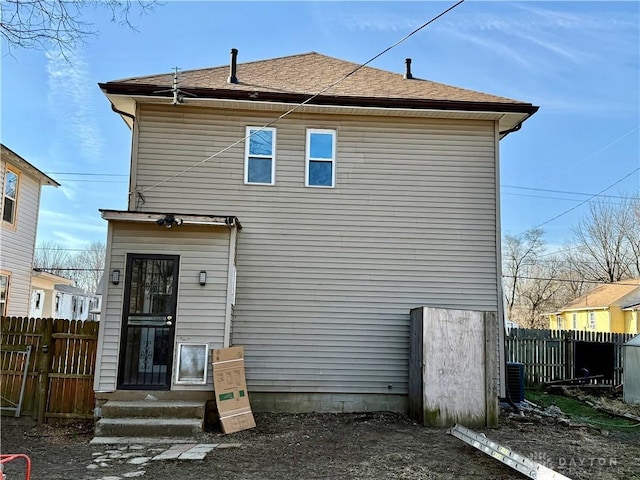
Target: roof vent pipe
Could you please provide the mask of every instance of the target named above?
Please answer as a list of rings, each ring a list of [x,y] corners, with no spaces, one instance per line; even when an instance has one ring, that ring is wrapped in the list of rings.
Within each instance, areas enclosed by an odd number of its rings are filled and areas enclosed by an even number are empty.
[[[230,52],[231,56],[230,70],[230,74],[227,80],[228,83],[232,83],[237,84],[238,80],[236,75],[237,71],[237,57],[238,51],[236,48],[232,48]]]
[[[405,61],[406,67],[406,71],[404,75],[404,78],[407,79],[413,79],[413,76],[411,72],[411,65],[412,59],[410,58],[406,58]]]

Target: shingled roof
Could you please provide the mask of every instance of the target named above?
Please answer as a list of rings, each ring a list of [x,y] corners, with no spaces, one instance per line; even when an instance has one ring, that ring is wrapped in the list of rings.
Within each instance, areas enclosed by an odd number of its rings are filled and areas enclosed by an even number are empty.
[[[621,301],[636,291],[640,294],[640,279],[631,279],[618,282],[601,285],[584,295],[572,301],[560,309],[560,311],[579,310],[593,308],[605,308],[613,305],[626,306],[621,304]]]
[[[179,88],[200,98],[235,99],[266,101],[300,102],[319,92],[356,68],[357,64],[313,52],[291,56],[237,64],[238,83],[228,83],[229,66],[184,71],[179,73]],[[369,67],[364,67],[315,99],[312,104],[354,105],[361,106],[391,106],[401,108],[420,108],[485,110],[489,108],[493,111],[518,112],[533,114],[538,108],[529,103],[416,78],[406,79],[403,75]],[[159,96],[158,90],[171,88],[174,78],[173,73],[130,78],[99,84],[106,94]]]

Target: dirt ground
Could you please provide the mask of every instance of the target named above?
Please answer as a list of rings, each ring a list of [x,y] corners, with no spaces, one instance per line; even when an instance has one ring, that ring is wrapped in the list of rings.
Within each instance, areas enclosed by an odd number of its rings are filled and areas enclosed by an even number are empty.
[[[138,466],[115,460],[92,470],[87,468],[97,456],[110,449],[132,449],[126,446],[89,445],[93,429],[90,424],[38,427],[13,424],[4,417],[1,426],[1,453],[27,453],[33,461],[32,479],[116,480],[135,476],[144,479],[281,479],[285,480],[300,479],[527,479],[524,476],[448,434],[445,429],[426,428],[401,415],[389,413],[363,414],[256,414],[257,428],[229,435],[214,430],[197,439],[197,443],[241,443],[237,448],[214,449],[201,461],[154,461]],[[573,479],[640,480],[640,428],[631,428],[627,431],[616,431],[584,426],[569,426],[551,418],[519,417],[508,415],[502,417],[500,428],[483,430],[489,438],[552,468]],[[134,447],[140,455],[154,455],[170,446],[146,445]],[[8,480],[25,478],[16,461],[5,469]]]

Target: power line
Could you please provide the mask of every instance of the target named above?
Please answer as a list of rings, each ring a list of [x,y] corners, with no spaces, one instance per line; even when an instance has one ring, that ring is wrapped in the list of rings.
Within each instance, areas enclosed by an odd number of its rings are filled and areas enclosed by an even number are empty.
[[[515,236],[521,236],[529,230],[539,228],[567,214],[590,201],[594,198],[600,195],[609,189],[625,180],[632,175],[639,171],[640,171],[640,167],[638,167],[620,179],[605,188],[599,192],[595,194],[576,205],[568,209],[546,221],[539,224]]]
[[[339,79],[290,109],[275,119],[260,128],[255,130],[219,151],[200,161],[190,167],[148,187],[138,190],[140,194],[157,187],[182,175],[194,169],[245,141],[252,136],[267,128],[268,128],[310,102],[317,97],[345,80],[381,56],[405,41],[412,36],[438,19],[464,2],[466,0],[459,0],[459,1],[417,28],[377,54],[364,63],[359,65]],[[129,195],[135,193],[130,190]]]
[[[577,279],[573,280],[569,279],[551,278],[539,277],[517,276],[511,275],[502,275],[503,278],[514,278],[530,280],[555,281],[560,282],[573,283],[577,282],[597,284],[604,285],[610,285],[633,286],[640,287],[640,282],[636,283],[622,283],[625,281],[613,282],[607,282],[595,280]]]
[[[124,174],[120,174],[98,173],[76,172],[44,172],[48,175],[67,175],[90,176],[98,176],[121,177],[127,177],[128,175]]]
[[[542,188],[528,187],[509,185],[502,185],[502,187],[524,190],[539,191],[543,192],[558,193],[574,195],[592,196],[595,194],[589,193],[577,192],[557,190],[547,189]],[[601,195],[602,197],[620,199],[625,200],[629,198],[625,196],[607,195]],[[518,195],[513,193],[509,193],[507,194],[514,195]],[[544,196],[539,198],[545,198]]]

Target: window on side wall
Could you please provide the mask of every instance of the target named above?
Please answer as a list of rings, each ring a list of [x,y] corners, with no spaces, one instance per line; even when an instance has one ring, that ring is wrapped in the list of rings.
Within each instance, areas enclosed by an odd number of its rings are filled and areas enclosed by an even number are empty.
[[[7,312],[7,307],[9,292],[9,276],[5,274],[0,274],[0,316],[5,316]]]
[[[561,317],[557,317],[557,328],[558,330],[562,330],[563,328],[563,322]]]
[[[577,315],[578,314],[574,313],[572,315],[572,326],[574,330],[577,330]]]
[[[275,171],[276,129],[272,128],[248,127],[246,129],[245,158],[245,171],[244,180],[245,184],[271,185],[275,185]]]
[[[335,187],[335,180],[336,174],[335,170],[336,130],[312,129],[307,129],[305,176],[305,186],[314,187],[326,187],[330,188]]]
[[[595,312],[589,312],[589,327],[591,330],[595,330],[596,329],[596,325]]]
[[[19,181],[19,174],[8,167],[5,172],[3,189],[2,210],[2,221],[15,226]]]

